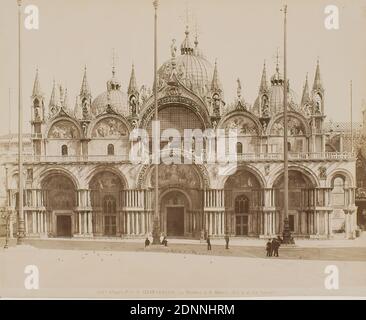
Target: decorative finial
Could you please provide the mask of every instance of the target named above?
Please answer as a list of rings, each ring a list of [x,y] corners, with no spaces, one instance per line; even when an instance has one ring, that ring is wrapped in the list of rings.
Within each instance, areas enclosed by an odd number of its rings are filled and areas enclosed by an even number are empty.
[[[197,19],[195,19],[195,40],[194,42],[196,49],[199,43],[198,40],[198,28]]]
[[[240,101],[241,98],[241,92],[242,88],[240,79],[238,77],[237,82],[237,96]]]
[[[113,77],[115,76],[116,62],[117,57],[116,56],[115,48],[113,48],[112,51],[112,73]]]
[[[176,57],[176,53],[177,49],[176,44],[176,39],[172,39],[171,50],[171,57],[174,58]]]
[[[276,61],[276,69],[278,73],[279,70],[279,48],[277,48]]]

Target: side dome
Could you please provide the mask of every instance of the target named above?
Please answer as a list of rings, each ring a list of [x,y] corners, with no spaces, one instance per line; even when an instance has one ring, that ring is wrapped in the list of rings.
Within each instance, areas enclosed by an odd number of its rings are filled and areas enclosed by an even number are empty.
[[[283,111],[284,85],[284,79],[282,75],[279,71],[279,68],[277,64],[275,73],[270,80],[271,85],[268,89],[265,79],[263,81],[263,75],[261,86],[259,91],[259,95],[256,99],[252,108],[252,112],[258,116],[272,116]],[[295,92],[290,89],[288,79],[287,82],[287,87],[288,91],[287,96],[289,109],[297,110],[299,105],[297,104],[298,98]],[[264,81],[266,85],[262,84]]]
[[[129,109],[127,103],[127,94],[121,91],[121,84],[115,79],[115,75],[113,70],[113,76],[111,80],[107,82],[107,90],[96,97],[92,103],[91,108],[91,113],[95,116],[99,115],[105,111],[108,105],[116,112],[124,115],[128,115]]]
[[[188,28],[185,32],[186,36],[181,46],[181,54],[176,57],[175,52],[176,48],[172,47],[172,58],[170,59],[161,66],[158,71],[159,82],[160,84],[169,82],[173,71],[173,66],[176,70],[177,78],[189,89],[203,97],[209,92],[213,75],[213,66],[202,54],[198,48],[198,43],[197,38],[194,43],[195,47],[191,46]]]

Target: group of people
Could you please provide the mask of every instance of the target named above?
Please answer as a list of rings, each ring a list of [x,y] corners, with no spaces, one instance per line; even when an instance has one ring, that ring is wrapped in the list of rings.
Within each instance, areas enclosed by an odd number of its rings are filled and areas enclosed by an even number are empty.
[[[279,235],[277,238],[269,239],[268,240],[266,244],[266,256],[269,257],[276,256],[274,257],[279,257],[279,249],[281,245],[282,241],[281,237]],[[207,250],[210,251],[212,250],[211,239],[210,235],[207,235],[205,232],[205,236],[207,245]],[[167,247],[168,243],[167,238],[165,235],[161,234],[160,239],[160,244],[166,247]],[[225,240],[225,249],[229,249],[229,243],[230,239],[228,234],[226,234],[224,238]],[[145,248],[149,247],[151,243],[149,237],[146,237],[145,242]]]
[[[279,235],[277,238],[269,239],[266,244],[266,256],[269,257],[274,256],[279,257],[279,248],[282,242],[282,240]]]
[[[211,251],[212,247],[211,246],[211,240],[210,235],[206,235],[207,250],[210,251]],[[225,249],[229,249],[229,235],[226,234],[224,238],[225,240]]]
[[[167,238],[165,235],[161,234],[160,237],[160,244],[166,247],[167,247],[168,243]],[[149,238],[150,237],[146,237],[145,242],[145,248],[149,247],[151,243],[151,242]]]

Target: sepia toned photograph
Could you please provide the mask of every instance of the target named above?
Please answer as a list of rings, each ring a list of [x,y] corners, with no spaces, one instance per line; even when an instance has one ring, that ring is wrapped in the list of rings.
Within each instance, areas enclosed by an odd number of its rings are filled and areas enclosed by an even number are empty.
[[[11,299],[366,299],[366,39],[366,0],[360,0],[153,0],[1,0],[0,17],[0,299]],[[234,314],[234,305],[220,304],[208,308],[196,302],[195,306],[150,309],[137,304],[128,311],[132,315],[143,315]]]

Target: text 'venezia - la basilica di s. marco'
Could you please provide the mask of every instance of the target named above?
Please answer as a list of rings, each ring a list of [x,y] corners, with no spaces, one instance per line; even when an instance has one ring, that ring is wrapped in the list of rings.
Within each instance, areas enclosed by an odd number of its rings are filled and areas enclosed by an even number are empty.
[[[138,87],[133,66],[129,84],[123,88],[114,69],[105,91],[94,98],[89,87],[86,68],[83,77],[80,91],[75,107],[71,109],[67,91],[54,85],[50,98],[45,100],[37,71],[31,99],[31,135],[25,138],[24,175],[25,179],[24,202],[26,237],[144,237],[152,231],[155,204],[154,189],[154,165],[130,163],[129,152],[135,142],[130,141],[130,132],[135,128],[141,128],[151,132],[151,125],[154,115],[154,95],[146,86]],[[227,233],[239,237],[270,237],[283,233],[283,97],[284,79],[277,64],[271,77],[267,77],[267,66],[263,66],[262,74],[259,78],[258,96],[253,104],[248,104],[243,97],[239,80],[236,101],[226,104],[217,64],[212,65],[202,53],[197,38],[192,41],[188,29],[177,53],[173,47],[171,58],[158,68],[157,97],[161,130],[173,127],[183,135],[184,129],[237,129],[239,134],[236,142],[237,168],[230,174],[222,175],[216,163],[186,164],[160,164],[158,169],[160,230],[170,237],[200,237],[203,231],[217,238]],[[350,239],[356,228],[355,185],[355,156],[340,143],[334,146],[324,125],[325,92],[321,78],[319,61],[315,66],[314,81],[310,84],[306,78],[300,102],[292,90],[288,90],[289,212],[289,225],[294,237],[330,238],[339,233]],[[18,168],[16,158],[9,154],[5,159],[1,172],[4,183],[1,187],[2,205],[16,217]],[[11,225],[16,231],[16,218]]]

